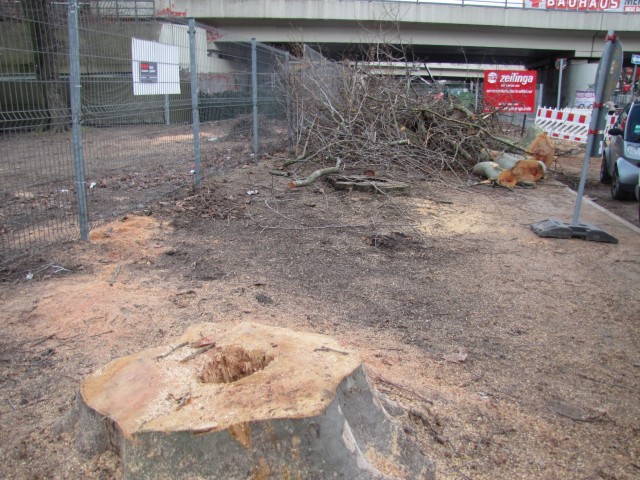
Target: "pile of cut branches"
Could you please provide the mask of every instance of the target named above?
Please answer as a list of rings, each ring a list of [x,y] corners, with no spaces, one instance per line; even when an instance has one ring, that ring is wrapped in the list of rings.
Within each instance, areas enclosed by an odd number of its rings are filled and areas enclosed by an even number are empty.
[[[338,158],[346,170],[370,170],[414,177],[440,177],[443,172],[468,172],[483,156],[483,152],[504,142],[495,134],[497,121],[495,115],[475,114],[454,97],[447,97],[431,89],[419,88],[407,73],[404,77],[381,75],[375,72],[369,63],[365,69],[346,62],[340,63],[330,62],[324,59],[311,61],[307,58],[299,63],[287,78],[286,88],[289,93],[291,121],[295,131],[294,145],[296,158],[290,163],[301,162],[333,166]]]

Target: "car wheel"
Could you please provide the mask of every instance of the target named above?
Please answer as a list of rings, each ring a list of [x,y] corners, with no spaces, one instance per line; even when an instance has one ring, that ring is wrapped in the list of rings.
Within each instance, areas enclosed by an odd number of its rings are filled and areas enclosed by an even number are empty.
[[[611,195],[613,199],[618,200],[623,200],[627,198],[627,194],[622,188],[620,184],[619,176],[617,168],[615,168],[613,173],[611,185]]]
[[[610,174],[608,173],[606,163],[606,155],[603,153],[601,164],[600,175],[600,182],[603,183],[610,183],[612,179]]]

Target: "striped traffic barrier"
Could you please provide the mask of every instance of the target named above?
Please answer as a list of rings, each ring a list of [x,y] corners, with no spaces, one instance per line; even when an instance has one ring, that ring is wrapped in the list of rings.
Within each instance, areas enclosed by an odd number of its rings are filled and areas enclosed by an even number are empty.
[[[537,111],[535,123],[551,137],[581,143],[587,143],[588,134],[591,117],[591,110],[579,109],[558,109],[539,107]],[[606,118],[606,125],[605,130],[607,130],[615,123],[615,115],[609,113]]]

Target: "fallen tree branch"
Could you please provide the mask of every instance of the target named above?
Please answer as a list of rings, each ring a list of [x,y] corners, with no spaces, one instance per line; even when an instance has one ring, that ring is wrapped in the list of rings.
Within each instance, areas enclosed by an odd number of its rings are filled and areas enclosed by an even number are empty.
[[[449,185],[466,183],[466,176],[476,163],[483,159],[482,151],[486,149],[528,153],[518,142],[500,136],[500,131],[504,131],[505,121],[494,112],[486,115],[473,111],[468,99],[455,97],[443,98],[431,89],[425,91],[415,89],[411,79],[393,78],[379,75],[375,70],[352,65],[321,60],[312,55],[303,58],[296,75],[285,77],[283,86],[290,96],[292,107],[289,114],[289,120],[295,132],[295,159],[286,161],[284,166],[297,165],[311,176],[289,183],[290,189],[310,185],[320,177],[336,171],[323,169],[326,158],[340,158],[343,162],[341,170],[354,171],[371,169],[409,178],[427,178],[440,181]],[[380,61],[379,52],[374,54],[374,62]],[[412,64],[408,62],[407,71],[412,70]]]
[[[513,149],[525,154],[530,155],[530,152],[523,148],[506,138],[495,135],[482,126],[476,123],[471,123],[456,119],[447,117],[431,109],[424,108],[421,110],[431,114],[445,121],[459,124],[473,129],[477,129],[492,139]]]
[[[306,158],[298,158],[294,159],[290,159],[284,162],[283,163],[283,167],[285,167],[299,163],[301,163],[307,160]]]
[[[321,177],[340,172],[341,159],[338,159],[335,166],[321,169],[315,171],[308,176],[304,179],[291,181],[289,184],[289,188],[296,188],[311,185]]]

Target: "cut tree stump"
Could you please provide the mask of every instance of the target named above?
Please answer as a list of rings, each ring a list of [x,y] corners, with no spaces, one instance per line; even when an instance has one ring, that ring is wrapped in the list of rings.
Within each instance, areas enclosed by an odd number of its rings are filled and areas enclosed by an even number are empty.
[[[361,359],[353,352],[346,350],[330,337],[249,323],[225,329],[212,322],[192,326],[172,344],[147,350],[113,361],[85,379],[81,386],[72,418],[76,424],[76,442],[82,453],[91,455],[111,448],[120,454],[125,478],[132,479],[365,479],[435,479],[435,467],[406,436],[401,425],[385,411],[368,381]]]

